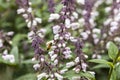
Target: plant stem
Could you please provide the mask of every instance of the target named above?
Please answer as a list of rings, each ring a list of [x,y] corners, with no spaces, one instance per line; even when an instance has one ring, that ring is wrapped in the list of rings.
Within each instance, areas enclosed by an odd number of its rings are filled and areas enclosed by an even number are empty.
[[[108,80],[110,80],[113,70],[113,66],[111,69],[110,67],[109,75],[108,76]]]
[[[114,61],[113,62],[113,67],[111,67],[109,72],[108,79],[109,80],[110,80],[110,79],[112,75],[113,69],[114,71],[114,66],[117,62],[117,60],[120,54],[120,53],[119,51]]]

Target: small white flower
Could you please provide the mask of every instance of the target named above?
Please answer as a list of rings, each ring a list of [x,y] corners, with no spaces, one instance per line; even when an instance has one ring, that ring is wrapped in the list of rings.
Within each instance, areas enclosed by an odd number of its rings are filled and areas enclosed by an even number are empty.
[[[55,73],[54,72],[55,77],[59,80],[63,80],[63,76],[59,75],[61,74]]]
[[[66,67],[69,68],[75,65],[76,64],[72,61],[73,62],[66,63]]]
[[[107,34],[105,32],[103,35],[103,38],[106,38],[107,36]]]
[[[54,53],[54,51],[51,51],[47,53],[52,57],[52,56]]]
[[[3,47],[3,42],[1,38],[0,41],[0,48]]]
[[[50,79],[47,80],[56,80],[54,79],[48,78]]]
[[[87,60],[88,56],[88,55],[84,54],[84,56]]]
[[[51,50],[52,48],[53,50],[57,48],[57,46],[51,46]]]
[[[94,33],[99,33],[100,35],[101,31],[102,30],[95,28],[91,31]]]
[[[54,40],[58,40],[59,38],[59,34],[55,34],[54,36]]]
[[[62,46],[65,47],[66,45],[67,44],[63,43]]]
[[[118,26],[114,26],[110,27],[110,32],[113,32],[118,29]]]
[[[81,32],[80,35],[82,36],[83,40],[86,40],[88,38],[88,34],[85,32]]]
[[[77,20],[78,18],[78,13],[77,12],[73,12],[72,14]]]
[[[114,21],[115,21],[119,22],[120,20],[120,13],[119,13],[114,17]]]
[[[12,41],[8,41],[10,42],[8,43],[12,45],[13,42]]]
[[[111,11],[111,7],[106,7],[105,10],[106,13],[109,13]]]
[[[32,5],[31,1],[30,3],[29,1],[29,5]]]
[[[118,26],[118,22],[114,21],[113,22],[112,21],[110,25],[113,26]]]
[[[65,55],[65,59],[70,59],[72,56],[73,55],[67,54]]]
[[[60,15],[56,13],[52,14],[54,13],[50,14],[49,20],[50,22],[54,20],[56,20],[60,18]]]
[[[60,36],[60,40],[63,40],[63,38],[64,37]]]
[[[75,57],[75,62],[78,63],[79,61],[79,57],[77,57],[76,59]]]
[[[12,63],[16,62],[15,61],[14,55],[10,54],[10,56],[8,53],[7,55],[3,55],[2,57],[3,59],[8,61]]]
[[[33,35],[36,34],[32,31],[28,33],[28,39],[31,40]]]
[[[79,3],[83,5],[85,4],[85,0],[77,0],[77,3]]]
[[[29,21],[28,20],[27,27],[29,28],[33,26],[36,26],[37,24],[36,20],[31,21],[33,22]]]
[[[34,64],[33,67],[36,71],[39,67],[40,69],[40,64]]]
[[[97,55],[97,59],[101,59],[103,57],[101,55]]]
[[[51,61],[54,61],[57,56],[57,54],[55,54],[51,56]]]
[[[120,2],[120,0],[115,1],[118,3]]]
[[[89,21],[92,26],[90,26],[94,28],[96,25],[96,23],[95,23],[93,18],[90,18]]]
[[[39,37],[44,38],[44,35],[42,33],[38,33]]]
[[[92,57],[93,58],[101,59],[101,55],[95,54],[93,54]]]
[[[95,72],[91,71],[88,71],[90,74],[95,75]]]
[[[90,30],[86,30],[86,32],[87,34],[91,34]]]
[[[83,26],[85,22],[84,18],[80,18],[78,21],[80,24],[81,25],[82,24]]]
[[[116,66],[119,66],[120,64],[120,62],[117,62]]]
[[[32,59],[32,61],[35,61],[36,60],[34,56]]]
[[[27,22],[27,26],[29,29],[32,25],[32,22],[31,21],[27,21],[28,23]]]
[[[48,78],[46,77],[48,77],[47,73],[42,73],[37,76],[37,80],[40,80],[44,77]]]
[[[58,34],[60,31],[60,26],[58,25],[54,26],[53,27],[53,32],[54,34]]]
[[[71,33],[66,33],[64,36],[66,40],[69,40],[71,35]]]
[[[8,50],[7,49],[3,51],[3,55],[7,55],[8,54]]]
[[[59,48],[63,46],[62,45],[60,42],[58,45]]]
[[[26,19],[25,22],[27,23],[31,20],[28,19]]]
[[[116,42],[120,42],[120,37],[115,37],[114,40]]]
[[[42,19],[40,18],[35,18],[35,19],[38,23],[42,23]]]
[[[88,12],[86,10],[82,10],[82,15],[84,15]]]
[[[44,62],[46,60],[43,58],[41,58],[41,62]]]
[[[12,63],[16,62],[15,61],[15,59],[14,55],[9,55],[9,61]]]
[[[70,28],[70,19],[67,18],[65,21],[65,26],[66,28]]]
[[[78,72],[79,74],[80,70],[79,68],[75,68],[74,70],[77,74]]]
[[[23,8],[21,8],[17,10],[17,14],[20,14],[25,12],[25,9]]]
[[[22,15],[25,19],[28,18],[28,14],[22,14]]]
[[[82,68],[85,73],[87,66],[87,64],[83,62],[82,64]]]
[[[67,70],[68,72],[68,69],[62,69],[64,70],[60,70],[60,74],[64,74]]]
[[[79,28],[79,26],[80,28],[79,23],[75,22],[71,24],[71,25],[72,30],[75,30]]]
[[[77,42],[77,39],[73,38],[75,37],[70,37],[70,41],[73,42]]]
[[[8,36],[12,36],[14,33],[15,32],[11,31],[7,33]]]
[[[106,47],[106,49],[109,49],[110,45],[110,42],[107,42]]]
[[[44,34],[48,31],[47,30],[43,28],[42,28],[38,31],[41,32]]]
[[[111,18],[108,18],[104,23],[105,26],[109,24],[112,20]]]
[[[119,11],[118,10],[118,9],[115,8],[114,11],[113,11],[116,16]]]
[[[33,19],[32,26],[36,26],[37,25],[37,21],[35,19],[34,21]]]
[[[98,17],[99,13],[96,11],[92,11],[94,12],[91,12],[91,18],[95,19],[97,15]]]
[[[30,6],[27,10],[28,13],[31,13],[32,12],[32,8]]]
[[[97,44],[99,40],[100,39],[95,38],[97,39],[94,39],[94,43]]]
[[[56,58],[54,61],[54,65],[57,65],[58,64],[58,60]]]

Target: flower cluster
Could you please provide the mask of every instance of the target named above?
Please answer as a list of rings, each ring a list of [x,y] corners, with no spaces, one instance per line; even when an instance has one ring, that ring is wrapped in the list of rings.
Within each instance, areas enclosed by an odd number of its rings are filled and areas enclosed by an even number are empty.
[[[80,41],[79,37],[73,37],[73,34],[68,31],[71,31],[78,30],[80,25],[79,24],[76,20],[78,19],[78,15],[76,11],[75,13],[75,1],[73,0],[70,1],[66,0],[62,0],[63,7],[62,8],[60,12],[58,13],[60,14],[56,13],[51,13],[48,21],[51,22],[53,21],[54,22],[54,26],[52,28],[54,36],[53,40],[52,40],[48,42],[47,41],[47,46],[51,45],[51,49],[49,50],[48,54],[50,58],[50,62],[53,67],[52,69],[53,69],[54,74],[52,74],[51,75],[54,75],[54,77],[55,77],[59,80],[63,80],[63,76],[62,75],[66,73],[71,68],[77,73],[79,73],[81,71],[86,71],[87,64],[85,62],[85,56],[82,51],[82,46],[83,46],[81,41]],[[68,47],[68,45],[71,46],[68,44],[76,44],[72,46],[75,46],[75,52],[74,54],[70,47]],[[51,73],[45,73],[47,74],[52,78],[50,75],[50,74]],[[74,60],[73,55],[77,56],[76,57]],[[62,61],[67,60],[69,61],[64,62]],[[59,77],[57,76],[56,75],[57,74],[59,74]],[[63,64],[66,64],[65,67]],[[40,76],[42,74],[41,72]],[[62,64],[62,67],[61,65]],[[65,68],[62,68],[63,67]],[[61,68],[63,69],[60,69]]]
[[[56,80],[54,79],[63,80],[64,78],[64,76],[63,76],[66,72],[70,70],[75,71],[75,73],[86,72],[87,70],[88,65],[86,62],[86,58],[87,60],[88,56],[84,54],[83,49],[87,43],[88,44],[89,44],[92,49],[92,58],[101,58],[101,57],[100,53],[104,53],[106,49],[105,47],[106,47],[107,42],[112,40],[115,42],[119,43],[120,41],[119,33],[120,27],[119,29],[120,19],[120,1],[118,0],[113,1],[111,0],[105,0],[107,1],[100,0],[94,1],[96,0],[63,0],[61,1],[62,7],[59,12],[60,13],[56,13],[55,8],[55,4],[54,0],[48,0],[48,4],[50,15],[48,21],[50,23],[54,23],[53,27],[52,25],[53,39],[50,41],[46,42],[47,49],[42,48],[41,45],[45,44],[45,40],[43,40],[46,30],[37,28],[37,24],[42,22],[41,18],[35,18],[32,13],[31,3],[27,0],[16,0],[16,1],[19,6],[19,10],[18,8],[17,13],[22,15],[26,22],[28,27],[31,31],[28,33],[28,37],[32,42],[32,46],[34,50],[35,55],[33,59],[31,60],[37,60],[40,62],[39,63],[32,65],[35,70],[40,72],[41,73],[37,76],[39,80],[45,78],[48,80]],[[106,14],[111,13],[108,18],[104,22],[100,22],[99,26],[97,20],[97,19],[100,15],[101,17],[101,11],[100,13],[99,8],[103,3],[107,6],[104,11]],[[77,9],[76,5],[77,6],[79,6],[83,9]],[[84,77],[80,77],[80,79],[87,79]],[[2,46],[2,41],[0,41],[0,46]],[[112,7],[109,6],[109,4],[112,4]]]
[[[11,38],[13,36],[14,32],[12,31],[5,33],[7,32],[1,31],[0,32],[0,53],[3,53],[1,55],[4,60],[10,62],[10,63],[14,63],[15,62],[15,58],[13,54],[8,54],[8,52],[11,48],[12,43]],[[9,46],[8,47],[8,45],[9,45]]]
[[[120,3],[119,5],[119,0],[114,0],[116,1],[110,0],[103,1],[101,0],[96,0],[98,1],[90,0],[77,0],[77,3],[81,6],[83,6],[81,10],[80,8],[79,10],[81,11],[78,11],[79,15],[82,15],[82,17],[78,19],[79,24],[81,24],[79,30],[81,36],[83,41],[88,43],[92,46],[93,50],[92,52],[94,53],[92,57],[93,58],[101,58],[100,53],[104,53],[106,50],[106,46],[107,42],[112,41],[116,42],[118,45],[119,41],[119,7]],[[102,21],[100,25],[98,25],[97,18],[100,16],[102,16],[100,10],[99,12],[99,8],[102,4],[106,4],[106,7],[104,11],[109,17],[103,16],[107,18],[108,19]],[[84,10],[82,10],[82,9],[84,8]],[[111,5],[113,6],[110,6]]]

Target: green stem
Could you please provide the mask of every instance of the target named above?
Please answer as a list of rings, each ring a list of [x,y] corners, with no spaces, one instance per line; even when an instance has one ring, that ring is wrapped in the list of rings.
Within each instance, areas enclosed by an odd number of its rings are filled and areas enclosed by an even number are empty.
[[[113,67],[110,68],[109,75],[108,76],[108,80],[110,80],[110,79],[112,75],[113,69],[114,71],[114,66],[117,62],[117,60],[120,54],[120,52],[119,52],[116,57],[114,61],[113,62]]]
[[[111,69],[110,67],[109,75],[108,76],[108,80],[110,80],[113,70],[113,66]]]

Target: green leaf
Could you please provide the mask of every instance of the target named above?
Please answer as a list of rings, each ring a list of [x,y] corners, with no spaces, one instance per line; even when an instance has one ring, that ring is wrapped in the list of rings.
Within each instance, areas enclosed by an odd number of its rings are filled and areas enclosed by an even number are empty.
[[[81,74],[80,72],[81,76],[85,77],[91,80],[96,80],[94,75],[93,75],[89,72],[81,72]]]
[[[27,74],[25,75],[24,75],[14,80],[36,80],[36,75],[34,74]]]
[[[20,63],[25,64],[35,64],[39,62],[40,61],[33,61],[30,59],[26,60],[25,60]]]
[[[79,76],[77,75],[76,74],[74,71],[70,70],[63,75],[65,79],[66,78],[69,78],[67,79],[72,80],[73,75],[74,76]]]
[[[93,67],[92,68],[92,69],[96,69],[105,68],[109,68],[111,66],[104,64],[99,64]]]
[[[1,54],[0,55],[0,63],[4,62],[4,61]]]
[[[61,10],[63,5],[62,4],[58,4],[55,8],[57,14],[60,10]]]
[[[112,74],[110,80],[120,80],[115,78],[117,78],[117,77],[115,69],[113,69]]]
[[[18,34],[13,38],[12,42],[14,43],[11,45],[16,46],[18,46],[20,44],[20,40],[25,39],[23,38],[27,38],[26,34]]]
[[[76,73],[72,70],[70,70],[63,75],[65,79],[66,78],[70,80],[73,80],[74,77],[83,77],[87,78],[91,80],[95,80],[95,76],[88,72],[84,72]]]
[[[115,73],[117,77],[117,79],[115,80],[120,80],[120,63],[118,63],[115,68],[116,72]]]
[[[117,59],[118,63],[120,60],[120,55]]]
[[[89,60],[89,62],[93,62],[96,63],[110,65],[108,66],[113,67],[113,63],[107,61],[103,59],[91,59],[93,60]]]
[[[19,62],[19,58],[18,47],[16,46],[14,46],[11,51],[10,54],[13,54],[15,58],[15,63],[18,64]]]
[[[109,42],[108,50],[108,54],[111,59],[114,60],[115,60],[116,57],[118,53],[118,48],[113,42]]]

